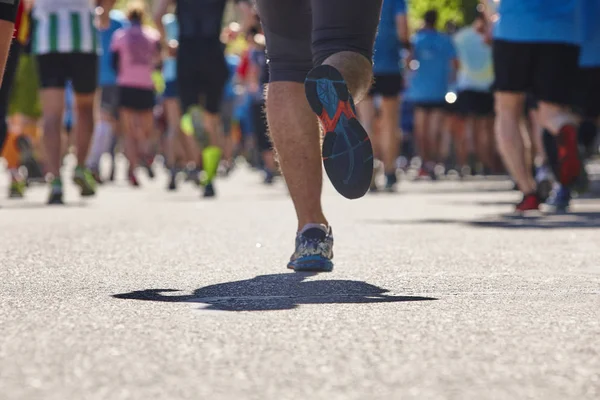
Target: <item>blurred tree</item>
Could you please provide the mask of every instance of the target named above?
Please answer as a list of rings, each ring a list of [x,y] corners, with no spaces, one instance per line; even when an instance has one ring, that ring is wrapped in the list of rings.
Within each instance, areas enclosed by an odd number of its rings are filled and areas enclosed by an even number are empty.
[[[447,21],[453,21],[459,25],[468,24],[473,20],[477,4],[480,0],[408,0],[409,3],[411,28],[416,29],[422,25],[422,18],[425,12],[431,9],[436,9],[439,14],[438,28],[442,30]]]

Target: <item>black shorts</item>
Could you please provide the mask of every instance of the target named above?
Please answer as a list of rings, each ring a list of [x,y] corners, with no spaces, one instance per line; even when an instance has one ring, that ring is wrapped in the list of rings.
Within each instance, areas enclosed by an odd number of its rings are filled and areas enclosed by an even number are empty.
[[[322,65],[323,61],[333,54],[345,51],[349,51],[361,54],[367,59],[372,60],[374,43],[380,18],[382,0],[257,0],[257,6],[266,38],[271,81],[304,82],[307,74],[314,66]]]
[[[457,102],[462,114],[471,116],[482,117],[494,115],[494,98],[492,92],[486,92],[470,90],[465,90],[458,93]]]
[[[229,77],[229,71],[225,58],[223,48],[220,42],[204,43],[200,41],[181,40],[179,44],[177,64],[177,78],[179,95],[183,113],[187,112],[188,108],[195,105],[201,105],[208,113],[219,114],[225,85]]]
[[[577,85],[576,85],[574,106],[577,113],[586,118],[593,119],[600,117],[600,67],[592,67],[588,68],[580,68],[579,72],[577,75]]]
[[[98,82],[98,57],[96,54],[78,53],[49,53],[37,55],[37,60],[40,79],[40,85],[42,89],[57,88],[65,88],[68,81],[71,81],[74,92],[80,94],[90,94],[95,92]]]
[[[151,111],[155,104],[155,94],[153,90],[128,87],[119,87],[120,107],[138,111]]]
[[[404,84],[403,78],[401,74],[376,74],[374,77],[374,82],[369,92],[369,96],[375,96],[380,95],[385,98],[393,97],[397,97],[401,92],[403,90]]]
[[[3,0],[0,4],[0,20],[8,21],[14,23],[16,18],[17,13],[19,4],[19,0]]]
[[[522,93],[531,92],[538,100],[555,104],[570,105],[572,98],[572,92],[578,68],[578,61],[580,49],[577,45],[558,43],[525,43],[495,40],[493,44],[493,52],[495,75],[494,89],[498,92],[518,92]]]
[[[441,110],[446,110],[447,108],[447,103],[444,101],[433,101],[431,102],[413,102],[413,105],[414,109],[421,109],[426,111]]]

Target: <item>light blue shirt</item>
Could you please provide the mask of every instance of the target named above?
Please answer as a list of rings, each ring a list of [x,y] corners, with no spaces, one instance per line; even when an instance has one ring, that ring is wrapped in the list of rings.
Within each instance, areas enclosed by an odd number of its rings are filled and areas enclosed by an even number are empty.
[[[501,0],[498,10],[500,18],[495,28],[495,38],[515,42],[535,42],[580,44],[580,33],[578,27],[578,8],[582,0]]]
[[[457,89],[460,91],[465,90],[488,91],[493,83],[494,75],[492,53],[491,47],[485,43],[483,36],[472,27],[467,27],[460,30],[453,38],[460,65],[457,78]]]
[[[100,32],[100,37],[102,52],[99,62],[99,85],[102,87],[109,86],[113,86],[117,84],[117,77],[112,64],[112,54],[110,48],[113,35],[116,31],[128,25],[128,21],[123,13],[117,10],[112,10],[109,15],[110,23],[109,28]]]
[[[413,73],[409,88],[409,98],[415,102],[439,102],[444,101],[450,84],[451,63],[456,57],[456,52],[451,38],[447,35],[438,31],[429,29],[423,29],[415,34],[412,39],[413,46],[414,60],[416,63],[416,69]]]
[[[174,14],[167,14],[163,17],[162,21],[165,31],[167,43],[172,40],[179,40],[179,27],[178,22]],[[177,78],[177,62],[175,57],[167,57],[163,63],[163,75],[165,82],[174,82]]]

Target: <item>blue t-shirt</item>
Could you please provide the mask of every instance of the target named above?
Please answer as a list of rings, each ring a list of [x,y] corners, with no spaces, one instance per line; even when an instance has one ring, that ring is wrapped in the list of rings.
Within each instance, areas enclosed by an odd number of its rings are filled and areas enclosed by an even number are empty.
[[[381,14],[381,18],[374,48],[374,74],[396,74],[400,73],[400,54],[401,48],[397,32],[396,19],[397,16],[406,14],[406,4],[405,0],[384,0]]]
[[[117,77],[112,65],[112,54],[110,48],[113,34],[118,30],[128,25],[125,15],[121,12],[117,10],[112,10],[110,13],[110,25],[107,30],[100,31],[100,37],[102,49],[102,53],[100,57],[99,66],[99,84],[101,87],[108,86],[113,86],[117,84]]]
[[[439,102],[444,101],[450,83],[451,61],[456,58],[456,52],[450,36],[435,30],[427,29],[423,29],[415,34],[412,39],[414,59],[417,65],[412,77],[409,89],[409,96],[412,101],[417,102]]]
[[[226,55],[226,62],[228,67],[229,73],[229,77],[224,89],[224,100],[233,100],[236,96],[234,81],[235,75],[238,67],[240,63],[240,57],[236,55]]]
[[[165,30],[166,40],[168,42],[172,40],[179,40],[179,27],[177,19],[174,14],[167,14],[162,18],[162,22]],[[165,82],[172,82],[176,80],[177,76],[177,63],[175,57],[166,57],[163,63],[163,75]]]
[[[500,18],[496,26],[494,35],[496,39],[518,42],[537,42],[556,43],[579,44],[580,40],[578,25],[578,10],[580,0],[501,0],[498,10]]]
[[[600,24],[597,19],[600,15],[600,0],[584,0],[584,5],[582,8],[582,44],[580,58],[580,66],[585,67],[600,67]]]

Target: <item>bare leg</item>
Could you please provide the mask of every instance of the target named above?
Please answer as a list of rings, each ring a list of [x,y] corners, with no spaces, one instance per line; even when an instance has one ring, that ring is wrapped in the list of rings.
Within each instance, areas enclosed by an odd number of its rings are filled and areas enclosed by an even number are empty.
[[[46,161],[47,171],[56,178],[60,178],[61,154],[61,128],[63,120],[64,104],[64,89],[54,89],[45,89],[41,90],[41,98],[43,118],[43,124],[44,132],[43,139],[45,147]]]
[[[82,167],[85,166],[94,130],[94,103],[95,93],[90,94],[75,94],[76,118],[73,129],[73,133],[75,137],[77,162],[77,165]]]
[[[527,194],[535,192],[536,185],[530,171],[527,167],[528,149],[521,132],[520,121],[523,109],[524,95],[510,93],[498,92],[496,95],[496,136],[499,150],[507,169],[523,193]]]
[[[371,62],[358,53],[347,51],[334,54],[326,59],[322,64],[332,66],[338,70],[342,74],[355,103],[360,103],[367,94],[371,86],[373,78],[372,67]]]
[[[323,213],[321,202],[322,182],[322,167],[319,125],[306,99],[304,85],[300,83],[284,82],[273,82],[268,86],[267,105],[268,122],[273,142],[278,153],[280,166],[296,209],[298,220],[298,230],[310,223],[329,224]]]
[[[444,121],[444,112],[438,109],[434,109],[429,112],[428,119],[429,117],[427,135],[430,149],[431,153],[431,157],[432,161],[437,162],[441,162],[441,150],[442,128]]]
[[[414,131],[415,139],[417,147],[417,152],[422,160],[423,165],[430,160],[429,153],[429,142],[427,138],[428,122],[427,118],[428,118],[427,111],[421,108],[417,108],[414,113]]]
[[[398,156],[400,139],[399,116],[400,96],[395,97],[388,97],[383,99],[381,107],[381,128],[380,135],[381,141],[382,157],[386,174],[393,174],[396,170],[396,160]]]

